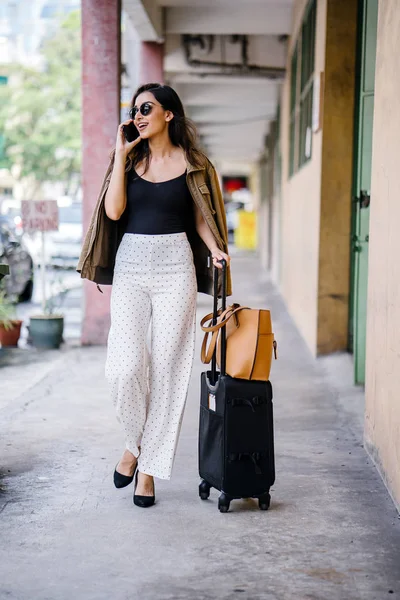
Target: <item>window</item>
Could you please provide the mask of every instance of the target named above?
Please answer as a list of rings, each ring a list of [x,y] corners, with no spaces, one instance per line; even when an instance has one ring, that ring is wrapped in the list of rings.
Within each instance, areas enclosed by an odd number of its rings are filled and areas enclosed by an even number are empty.
[[[316,0],[311,0],[305,13],[299,37],[293,51],[291,63],[290,90],[290,113],[289,176],[293,175],[297,170],[311,158],[312,144],[312,110],[315,40],[316,14]]]
[[[289,174],[292,175],[295,170],[295,146],[297,115],[296,105],[297,79],[298,47],[298,43],[297,43],[293,52],[291,63],[291,78],[290,101],[290,146],[289,169]]]

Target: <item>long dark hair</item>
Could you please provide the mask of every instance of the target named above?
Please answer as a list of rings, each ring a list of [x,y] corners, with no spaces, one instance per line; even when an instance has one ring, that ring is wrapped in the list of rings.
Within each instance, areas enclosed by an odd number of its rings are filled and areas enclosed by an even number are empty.
[[[135,105],[137,97],[144,92],[151,92],[164,109],[173,112],[174,118],[169,121],[168,131],[170,139],[173,145],[183,149],[189,163],[196,167],[202,167],[207,159],[202,151],[198,147],[196,127],[191,120],[186,117],[182,103],[178,95],[174,89],[167,85],[163,85],[159,83],[149,83],[139,87],[132,98],[131,105],[131,109]],[[136,146],[128,156],[129,163],[126,169],[127,171],[136,166],[140,163],[144,162],[145,172],[148,170],[150,162],[150,151],[148,139],[145,139]]]

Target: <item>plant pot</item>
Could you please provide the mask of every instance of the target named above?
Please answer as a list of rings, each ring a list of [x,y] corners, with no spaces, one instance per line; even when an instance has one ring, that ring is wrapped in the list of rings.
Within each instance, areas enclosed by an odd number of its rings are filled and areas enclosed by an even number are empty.
[[[64,322],[64,317],[60,315],[39,315],[30,317],[29,333],[32,344],[37,348],[48,349],[58,349],[62,341]]]
[[[20,320],[11,320],[12,327],[6,329],[2,323],[0,323],[0,342],[2,347],[15,347],[18,345],[18,341],[20,337],[22,321]]]

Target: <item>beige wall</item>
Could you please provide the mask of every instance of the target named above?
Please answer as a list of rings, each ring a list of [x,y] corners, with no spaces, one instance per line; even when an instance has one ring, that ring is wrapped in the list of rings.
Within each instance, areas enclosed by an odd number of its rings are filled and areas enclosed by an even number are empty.
[[[271,269],[271,279],[275,282],[277,286],[281,286],[281,234],[281,195],[274,195],[272,199],[272,204],[273,208],[272,215],[272,246]]]
[[[290,59],[305,8],[309,0],[297,0],[294,10],[291,40],[289,44],[287,75],[282,92],[282,122],[281,137],[282,159],[282,234],[281,291],[291,314],[311,351],[315,354],[317,341],[318,274],[320,206],[322,148],[322,131],[313,134],[312,145],[312,158],[292,178],[288,179],[290,88]],[[317,15],[315,61],[315,72],[324,71],[326,26],[326,0],[317,0]]]
[[[400,6],[398,0],[387,0],[379,3],[375,92],[375,101],[370,220],[369,269],[368,293],[366,387],[366,420],[365,433],[367,449],[374,459],[396,503],[400,506],[400,291],[400,203],[399,199],[400,181],[399,152],[400,128],[400,65],[398,54],[400,39]]]

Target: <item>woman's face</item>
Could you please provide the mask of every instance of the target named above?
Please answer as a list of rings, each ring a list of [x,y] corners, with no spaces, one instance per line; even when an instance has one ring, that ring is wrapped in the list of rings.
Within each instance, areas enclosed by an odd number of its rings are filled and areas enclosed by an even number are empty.
[[[150,106],[150,112],[143,116],[141,112],[137,112],[134,119],[135,126],[136,126],[142,139],[147,139],[157,134],[161,133],[168,127],[168,123],[173,117],[173,113],[163,108],[151,92],[144,92],[136,98],[134,106],[138,108],[145,104],[146,104],[146,108]]]

